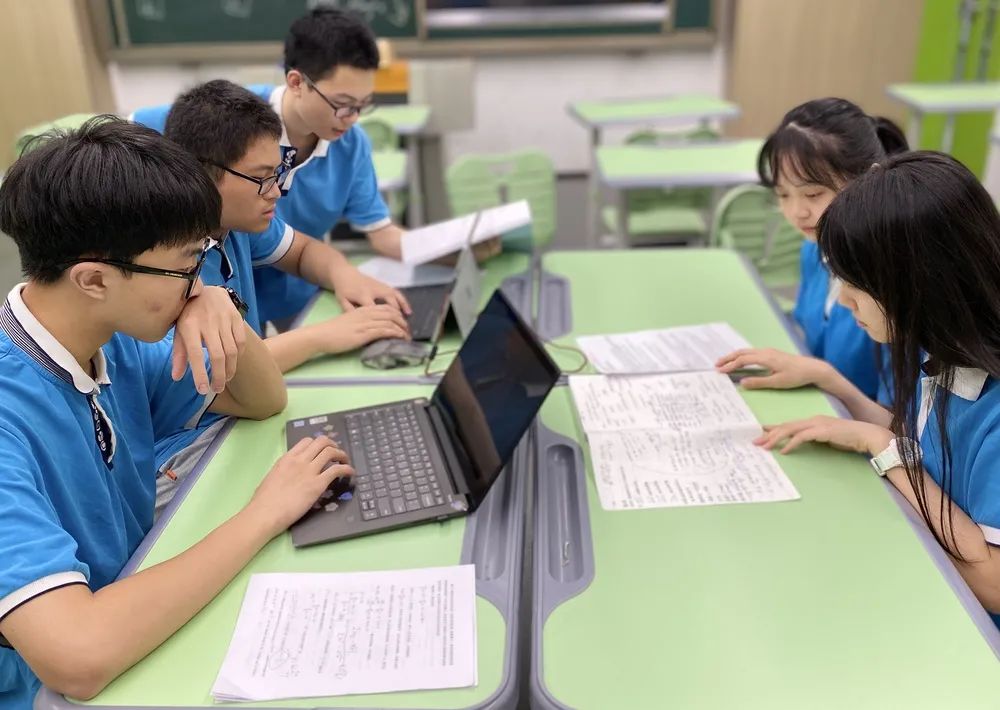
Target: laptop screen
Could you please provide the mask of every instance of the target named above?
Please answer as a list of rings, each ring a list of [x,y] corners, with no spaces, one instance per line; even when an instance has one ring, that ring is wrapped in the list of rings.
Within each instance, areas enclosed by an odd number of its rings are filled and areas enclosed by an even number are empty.
[[[478,506],[521,440],[560,374],[559,369],[545,351],[534,333],[526,326],[500,291],[496,291],[478,318],[471,332],[434,393],[432,403],[441,415],[459,454],[473,505]]]

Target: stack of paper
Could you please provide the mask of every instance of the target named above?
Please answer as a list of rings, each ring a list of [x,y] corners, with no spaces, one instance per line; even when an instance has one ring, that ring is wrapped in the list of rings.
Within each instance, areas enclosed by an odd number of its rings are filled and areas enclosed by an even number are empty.
[[[211,693],[216,701],[257,701],[475,686],[477,663],[474,566],[467,566],[343,574],[258,574],[251,577],[230,647]]]
[[[459,251],[464,248],[531,224],[531,213],[527,200],[517,202],[479,211],[476,223],[477,213],[471,214],[408,231],[403,236],[401,246],[403,262],[409,264],[423,264]]]
[[[603,508],[610,510],[778,501],[798,499],[799,494],[770,453],[751,443],[763,430],[727,376],[716,373],[700,373],[627,377],[571,376],[570,387],[589,443],[598,492]]]
[[[727,323],[711,323],[711,324],[642,331],[612,335],[586,336],[578,337],[578,344],[599,372],[607,374],[644,374],[666,372],[712,371],[718,359],[738,349],[751,347],[748,341]]]
[[[384,257],[374,257],[364,262],[358,266],[359,271],[388,285],[397,288],[428,286],[448,284],[455,280],[455,270],[448,266],[432,264],[407,264],[397,260]]]

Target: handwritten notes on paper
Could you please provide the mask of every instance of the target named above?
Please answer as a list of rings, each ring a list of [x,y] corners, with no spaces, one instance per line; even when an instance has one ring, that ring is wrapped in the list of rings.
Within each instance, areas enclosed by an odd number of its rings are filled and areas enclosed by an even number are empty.
[[[712,371],[718,359],[738,349],[751,347],[748,341],[727,323],[713,323],[704,325],[677,327],[657,330],[648,330],[610,335],[582,336],[577,339],[578,344],[598,371],[605,374],[643,374],[669,372]]]
[[[757,448],[752,442],[763,430],[727,376],[707,372],[672,375],[656,375],[631,377],[571,376],[570,386],[589,444],[598,492],[604,509],[612,510],[794,500],[800,497],[770,452]]]
[[[339,574],[258,574],[251,577],[230,646],[212,692],[216,701],[255,701],[475,686],[477,669],[474,566],[462,566],[398,571]]]

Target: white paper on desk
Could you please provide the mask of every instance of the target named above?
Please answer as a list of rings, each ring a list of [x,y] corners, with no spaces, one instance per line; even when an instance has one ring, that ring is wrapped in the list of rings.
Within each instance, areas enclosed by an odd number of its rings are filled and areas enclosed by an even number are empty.
[[[754,415],[727,376],[713,371],[672,375],[618,376],[590,375],[574,375],[569,378],[570,388],[584,429],[587,433],[649,429],[673,431],[711,431],[719,428],[752,430],[760,433],[761,429]]]
[[[751,347],[749,342],[727,323],[711,323],[703,325],[688,326],[609,335],[583,336],[577,339],[578,344],[598,371],[605,374],[641,374],[665,372],[713,371],[718,359],[738,349]]]
[[[761,427],[729,378],[714,371],[682,374],[611,377],[602,375],[570,377],[570,387],[588,440],[597,489],[603,509],[614,510],[795,500],[800,496],[771,453],[753,445],[752,440],[762,433]]]
[[[755,431],[705,432],[670,432],[653,430],[591,433],[588,437],[598,493],[603,508],[609,510],[712,505],[796,500],[800,496],[771,453],[754,445],[751,440],[761,432]]]
[[[395,288],[415,287],[448,284],[455,280],[455,270],[451,267],[435,264],[406,264],[400,261],[383,257],[374,257],[364,262],[358,266],[358,270],[367,275]]]
[[[423,264],[459,251],[468,244],[475,244],[527,225],[531,223],[531,213],[527,200],[517,202],[483,210],[479,214],[479,222],[475,225],[476,213],[471,214],[408,231],[403,236],[401,245],[402,261],[408,264]]]
[[[260,574],[251,576],[232,641],[211,693],[217,701],[255,701],[473,686],[477,681],[477,662],[474,565],[395,571],[334,574]]]

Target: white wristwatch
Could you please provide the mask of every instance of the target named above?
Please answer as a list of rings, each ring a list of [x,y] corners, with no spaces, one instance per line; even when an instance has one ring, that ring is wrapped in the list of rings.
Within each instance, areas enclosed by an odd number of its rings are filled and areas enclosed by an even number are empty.
[[[911,438],[899,437],[890,441],[889,446],[879,454],[869,460],[879,477],[884,477],[892,469],[904,465],[904,459],[908,459],[914,462],[919,462],[921,455],[919,444]]]

